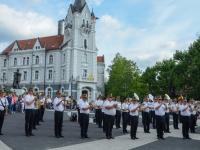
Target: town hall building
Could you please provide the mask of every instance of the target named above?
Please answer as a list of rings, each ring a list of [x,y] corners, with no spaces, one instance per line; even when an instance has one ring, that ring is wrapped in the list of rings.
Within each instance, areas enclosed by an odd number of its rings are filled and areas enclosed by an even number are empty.
[[[90,101],[91,100],[95,100],[97,96],[104,95],[104,73],[105,67],[104,56],[97,56],[98,50],[96,45],[95,36],[96,32],[95,29],[97,17],[95,15],[93,11],[91,12],[85,0],[75,0],[74,4],[70,5],[66,18],[58,22],[58,35],[56,35],[45,37],[39,37],[31,39],[21,40],[17,40],[10,44],[0,55],[0,86],[4,88],[11,88],[13,84],[14,73],[18,69],[21,74],[21,78],[20,87],[26,90],[31,87],[37,92],[45,92],[46,95],[54,96],[56,91],[59,89],[68,96],[73,96],[73,98],[78,99],[83,94],[87,94]]]

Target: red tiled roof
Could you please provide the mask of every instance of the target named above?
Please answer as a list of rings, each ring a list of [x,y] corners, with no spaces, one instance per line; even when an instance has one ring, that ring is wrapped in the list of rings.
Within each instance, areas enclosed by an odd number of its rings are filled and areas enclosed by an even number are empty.
[[[63,39],[64,39],[63,35],[54,35],[56,36],[41,37],[32,39],[24,40],[18,40],[16,41],[9,45],[2,53],[3,54],[7,54],[11,52],[13,47],[15,43],[16,42],[17,42],[18,46],[19,46],[19,50],[22,50],[33,49],[34,46],[38,38],[41,45],[43,49],[44,47],[47,51],[52,50],[59,49],[62,43],[63,43]]]
[[[97,56],[97,62],[99,62],[104,63],[105,59],[104,61],[104,55],[102,56]]]

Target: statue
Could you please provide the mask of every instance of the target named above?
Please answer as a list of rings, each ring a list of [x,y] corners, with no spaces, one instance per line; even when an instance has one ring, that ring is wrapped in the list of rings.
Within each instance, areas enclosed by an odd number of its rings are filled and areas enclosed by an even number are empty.
[[[14,72],[13,88],[16,89],[20,89],[20,86],[19,86],[21,79],[21,73],[19,73],[19,69],[17,69],[17,72]]]

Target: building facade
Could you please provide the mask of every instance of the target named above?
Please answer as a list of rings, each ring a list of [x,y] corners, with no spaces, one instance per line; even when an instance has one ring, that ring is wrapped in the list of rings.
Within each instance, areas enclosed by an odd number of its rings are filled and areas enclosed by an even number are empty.
[[[14,74],[18,68],[21,75],[20,87],[26,90],[31,87],[38,92],[45,92],[46,95],[54,96],[56,91],[59,89],[64,93],[77,99],[83,94],[87,94],[90,100],[95,100],[98,95],[104,95],[104,71],[105,69],[104,56],[97,56],[98,50],[96,46],[95,35],[96,18],[93,11],[90,11],[85,0],[75,0],[74,4],[70,5],[66,18],[58,22],[58,35],[46,37],[40,37],[32,39],[22,40],[16,40],[3,51],[0,56],[0,83],[1,87],[12,87]]]

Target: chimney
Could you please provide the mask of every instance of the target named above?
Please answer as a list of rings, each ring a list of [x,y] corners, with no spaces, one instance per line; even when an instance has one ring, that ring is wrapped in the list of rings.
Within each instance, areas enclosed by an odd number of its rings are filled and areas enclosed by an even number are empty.
[[[64,35],[64,19],[60,20],[58,22],[58,35]]]

